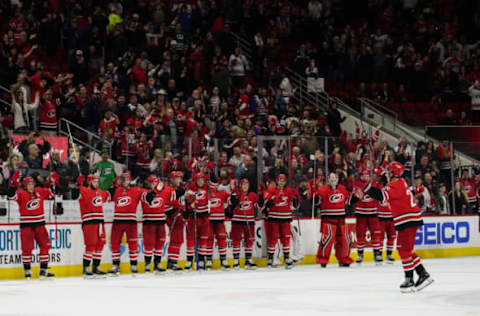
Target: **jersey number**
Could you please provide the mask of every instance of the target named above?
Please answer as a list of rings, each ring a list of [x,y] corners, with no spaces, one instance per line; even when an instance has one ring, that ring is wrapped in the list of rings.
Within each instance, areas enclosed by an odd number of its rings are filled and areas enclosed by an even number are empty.
[[[416,206],[416,201],[414,196],[412,192],[408,189],[406,191],[407,194],[410,198],[410,203],[412,208],[416,207],[417,205]]]

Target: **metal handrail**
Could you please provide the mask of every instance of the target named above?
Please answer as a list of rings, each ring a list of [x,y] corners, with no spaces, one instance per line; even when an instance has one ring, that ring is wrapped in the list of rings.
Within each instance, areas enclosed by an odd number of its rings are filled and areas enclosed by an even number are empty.
[[[0,89],[8,93],[11,93],[11,90],[1,85],[0,84]]]
[[[231,33],[237,42],[237,46],[241,48],[245,54],[245,55],[249,55],[247,57],[251,58],[251,53],[253,49],[252,48],[252,44],[247,40],[236,34],[232,32]]]
[[[366,98],[363,97],[358,99],[362,102],[364,102],[371,106],[373,105],[376,107],[381,108],[384,112],[388,112],[389,114],[397,119],[398,118],[398,114],[393,110],[373,100]]]
[[[0,102],[3,103],[8,106],[11,106],[11,103],[8,102],[3,99],[0,99]]]
[[[112,143],[105,139],[90,131],[89,131],[82,127],[64,118],[60,118],[58,126],[58,130],[59,134],[69,137],[70,133],[68,131],[62,130],[62,126],[67,125],[72,126],[81,131],[81,132],[86,134],[89,140],[89,144],[80,139],[76,137],[72,134],[71,136],[74,141],[75,142],[79,143],[84,146],[89,148],[92,151],[99,153],[100,151],[95,145],[90,144],[94,138],[99,144],[101,142],[107,145],[109,152],[110,158],[112,153]]]

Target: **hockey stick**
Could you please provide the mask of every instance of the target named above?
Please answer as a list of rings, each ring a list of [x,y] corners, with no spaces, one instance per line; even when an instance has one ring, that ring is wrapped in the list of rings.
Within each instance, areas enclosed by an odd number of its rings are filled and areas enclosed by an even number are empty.
[[[312,191],[313,189],[312,196],[312,211],[311,209],[312,220],[313,222],[315,210],[314,201],[315,201],[316,177],[316,158],[314,155],[313,168],[313,182]]]
[[[71,132],[69,123],[67,123],[68,137],[69,135],[70,144],[71,144],[74,156],[77,162],[76,164],[78,169],[79,175],[81,175],[81,172],[79,164],[79,159],[73,139]]]
[[[57,206],[56,195],[56,191],[55,180],[53,180],[53,185],[52,185],[54,193],[53,196],[53,208],[52,210],[54,215],[55,225],[55,238],[57,242],[58,240],[58,230],[57,213]]]

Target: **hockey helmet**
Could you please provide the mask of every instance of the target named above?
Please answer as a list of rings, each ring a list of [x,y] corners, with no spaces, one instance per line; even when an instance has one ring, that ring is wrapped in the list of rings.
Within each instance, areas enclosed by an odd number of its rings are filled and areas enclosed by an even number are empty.
[[[404,166],[400,163],[396,161],[392,161],[394,162],[390,162],[387,167],[390,172],[392,172],[395,177],[401,177],[404,171]]]

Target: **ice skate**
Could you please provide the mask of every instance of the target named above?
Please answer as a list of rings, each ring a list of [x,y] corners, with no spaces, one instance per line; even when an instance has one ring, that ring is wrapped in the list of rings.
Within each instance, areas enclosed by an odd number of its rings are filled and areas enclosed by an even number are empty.
[[[270,269],[273,267],[273,259],[269,258],[267,262],[267,268]]]
[[[415,284],[415,289],[416,291],[420,291],[434,282],[433,278],[430,277],[429,273],[425,272],[421,273],[423,274],[420,274],[419,278]]]
[[[357,264],[361,264],[362,263],[364,259],[364,256],[363,252],[358,252],[358,256],[356,262]]]
[[[206,271],[206,267],[205,262],[204,260],[199,260],[198,264],[197,265],[197,271],[201,272],[202,271]]]
[[[137,274],[138,272],[138,270],[137,265],[131,265],[131,273],[134,278]]]
[[[89,267],[85,267],[83,273],[83,278],[86,279],[92,279],[94,276],[93,272],[91,271]]]
[[[97,267],[98,268],[95,268],[92,272],[94,276],[94,278],[98,279],[102,279],[106,278],[106,272],[103,271]]]
[[[166,271],[167,270],[163,268],[159,262],[156,267],[155,265],[154,273],[157,275],[164,275]]]
[[[54,279],[54,274],[48,271],[49,270],[45,268],[41,268],[40,273],[40,278],[41,280]]]
[[[150,272],[151,274],[151,263],[146,263],[145,266],[145,273],[149,274]]]
[[[207,260],[206,266],[206,270],[212,270],[213,265],[212,260]]]
[[[235,270],[239,270],[240,268],[239,259],[234,259],[233,269]]]
[[[221,269],[227,271],[228,269],[229,271],[231,267],[230,266],[227,260],[225,259],[221,261]]]
[[[185,271],[191,271],[192,269],[192,265],[193,265],[192,261],[187,261],[184,268]]]
[[[350,267],[350,263],[343,263],[339,262],[339,267],[347,268]]]
[[[391,254],[387,254],[386,261],[387,264],[392,264],[396,261],[395,260]]]
[[[247,259],[245,264],[247,269],[251,270],[255,270],[257,267],[256,265],[250,257],[249,259]]]
[[[287,258],[287,260],[286,258],[284,262],[285,264],[285,268],[288,269],[292,269],[293,267],[293,260],[289,258]]]
[[[376,265],[382,265],[383,261],[383,259],[380,251],[378,250],[374,250],[374,260]]]
[[[111,269],[108,272],[109,275],[112,276],[119,276],[119,266],[117,265],[113,265]]]
[[[413,277],[406,277],[404,282],[400,285],[400,291],[403,293],[411,293],[415,292],[415,285],[413,281]]]
[[[30,269],[26,269],[24,275],[25,275],[25,279],[30,280],[32,276],[31,270]]]

